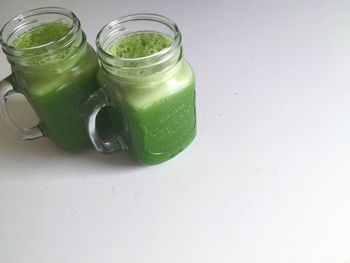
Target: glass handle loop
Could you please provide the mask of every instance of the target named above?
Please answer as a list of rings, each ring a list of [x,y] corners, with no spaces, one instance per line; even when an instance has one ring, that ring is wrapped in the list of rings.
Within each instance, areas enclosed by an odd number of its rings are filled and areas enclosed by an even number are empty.
[[[7,102],[9,97],[14,94],[17,93],[14,89],[12,85],[9,80],[10,76],[1,81],[0,82],[0,114],[2,118],[3,119],[16,131],[23,140],[31,140],[39,138],[44,136],[43,132],[41,130],[38,125],[34,127],[30,128],[23,128],[16,122],[14,118],[11,114],[8,108]]]
[[[111,141],[104,141],[100,136],[97,129],[96,124],[96,119],[99,111],[105,107],[109,106],[107,96],[103,90],[99,89],[89,97],[86,106],[86,112],[87,116],[85,120],[86,127],[91,141],[96,149],[98,151],[102,153],[107,154],[124,151],[126,148],[124,141],[119,135]]]

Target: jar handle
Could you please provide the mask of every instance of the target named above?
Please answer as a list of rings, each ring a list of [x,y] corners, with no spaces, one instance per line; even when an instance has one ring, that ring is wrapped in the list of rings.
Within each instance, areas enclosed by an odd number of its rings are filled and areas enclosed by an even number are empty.
[[[101,138],[96,126],[96,119],[99,112],[105,107],[109,106],[109,102],[108,97],[104,90],[100,88],[100,89],[94,92],[89,98],[86,105],[86,117],[85,122],[88,132],[90,139],[97,151],[106,154],[127,150],[127,146],[122,137],[117,135],[115,138],[109,141],[105,141]]]
[[[13,76],[9,76],[0,82],[0,114],[3,119],[16,131],[23,140],[31,140],[39,138],[45,136],[39,127],[39,124],[34,127],[30,128],[22,128],[15,120],[11,114],[8,108],[7,101],[10,96],[18,92],[15,91],[12,84],[11,85],[10,78]]]

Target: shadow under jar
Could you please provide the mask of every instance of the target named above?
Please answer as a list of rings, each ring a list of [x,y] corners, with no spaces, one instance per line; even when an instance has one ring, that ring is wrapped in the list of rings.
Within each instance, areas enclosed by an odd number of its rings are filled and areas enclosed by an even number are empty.
[[[70,11],[62,8],[48,7],[32,10],[17,16],[7,23],[0,32],[2,48],[11,66],[12,74],[0,83],[0,102],[2,115],[20,134],[23,139],[27,140],[47,136],[56,144],[65,150],[74,151],[83,149],[91,145],[84,123],[84,106],[90,94],[99,89],[96,77],[98,66],[97,57],[92,47],[87,43],[85,35],[80,26],[79,19]],[[19,126],[9,112],[7,106],[7,98],[15,92],[23,93],[26,98],[34,109],[39,119],[39,125],[33,128],[25,129]]]
[[[195,79],[193,71],[183,56],[181,38],[181,34],[176,24],[167,18],[159,15],[151,14],[135,14],[116,19],[102,28],[97,37],[96,42],[100,65],[97,78],[101,89],[91,96],[87,105],[90,115],[87,119],[87,128],[92,141],[98,151],[105,153],[127,150],[137,161],[147,164],[156,164],[168,160],[179,153],[192,142],[196,134],[195,89]],[[96,129],[95,118],[100,110],[107,106],[115,135],[111,141],[105,141],[101,139]]]

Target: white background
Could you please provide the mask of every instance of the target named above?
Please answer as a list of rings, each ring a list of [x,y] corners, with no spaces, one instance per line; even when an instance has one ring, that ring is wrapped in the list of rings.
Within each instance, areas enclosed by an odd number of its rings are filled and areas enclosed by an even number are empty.
[[[2,0],[0,7],[0,24],[28,9],[50,5],[67,7],[77,13],[92,45],[99,29],[106,23],[119,16],[137,12],[153,12],[165,15],[177,22],[182,32],[185,56],[195,70],[197,79],[197,100],[198,134],[194,142],[181,154],[172,160],[158,166],[139,166],[126,154],[105,156],[91,150],[80,154],[72,154],[61,151],[47,139],[25,142],[20,141],[4,122],[0,122],[0,263],[60,263],[64,262],[105,263],[119,262],[132,263],[207,263],[220,262],[267,263],[318,262],[346,263],[350,261],[350,1],[262,1],[258,0],[236,1],[182,0],[172,1],[118,0],[80,1]],[[7,76],[11,70],[2,52],[0,56],[0,78]],[[25,111],[23,104],[17,103],[16,110],[24,121],[32,120],[32,115]]]

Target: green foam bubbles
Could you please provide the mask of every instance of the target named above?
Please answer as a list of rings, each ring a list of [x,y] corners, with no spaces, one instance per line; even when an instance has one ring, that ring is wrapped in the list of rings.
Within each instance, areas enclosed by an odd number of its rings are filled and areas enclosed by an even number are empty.
[[[156,32],[146,31],[144,32],[140,32],[128,34],[118,39],[113,42],[106,48],[106,52],[111,55],[115,57],[122,58],[139,58],[146,57],[159,52],[164,49],[170,46],[172,42],[170,38],[163,34]]]
[[[13,41],[11,45],[16,48],[29,48],[41,46],[58,40],[65,36],[71,28],[71,26],[67,24],[59,22],[55,22],[51,23],[46,23],[33,28],[25,32],[18,37]]]

